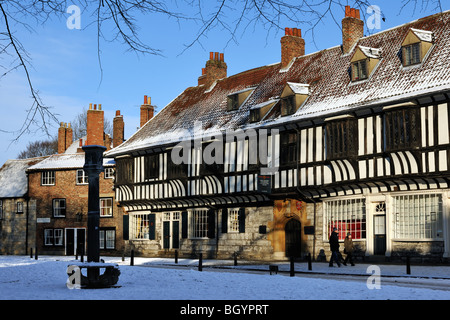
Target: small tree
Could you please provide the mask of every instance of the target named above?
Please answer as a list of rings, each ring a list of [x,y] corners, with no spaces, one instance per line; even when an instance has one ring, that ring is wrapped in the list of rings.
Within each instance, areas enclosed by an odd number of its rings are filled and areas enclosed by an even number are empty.
[[[57,153],[58,143],[57,137],[47,140],[43,140],[39,141],[29,142],[25,150],[21,151],[18,155],[18,159],[25,159],[29,158],[45,156]]]

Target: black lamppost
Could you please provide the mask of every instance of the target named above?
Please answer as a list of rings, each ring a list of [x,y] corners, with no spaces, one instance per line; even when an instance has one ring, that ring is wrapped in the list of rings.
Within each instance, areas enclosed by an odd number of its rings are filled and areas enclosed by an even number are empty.
[[[97,145],[82,146],[85,153],[85,163],[83,168],[88,176],[88,214],[87,237],[87,262],[100,262],[99,226],[100,215],[99,192],[99,174],[104,170],[103,165],[103,152],[106,151],[106,147]],[[99,277],[99,269],[88,269],[91,273],[88,272],[88,278],[93,280]]]

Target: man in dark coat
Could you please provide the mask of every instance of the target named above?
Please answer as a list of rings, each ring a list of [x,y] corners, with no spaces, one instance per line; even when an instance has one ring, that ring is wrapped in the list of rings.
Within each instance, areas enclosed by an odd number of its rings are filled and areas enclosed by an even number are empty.
[[[331,256],[329,264],[330,267],[334,266],[333,265],[333,259],[337,264],[339,268],[340,266],[339,257],[338,252],[339,254],[339,240],[337,230],[337,228],[333,228],[333,231],[329,239],[330,249],[332,253]]]

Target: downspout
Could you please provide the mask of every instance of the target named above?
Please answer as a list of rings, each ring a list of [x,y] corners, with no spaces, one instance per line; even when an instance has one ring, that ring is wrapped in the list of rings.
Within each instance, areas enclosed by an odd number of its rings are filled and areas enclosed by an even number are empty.
[[[26,203],[26,225],[25,244],[25,253],[23,254],[27,255],[28,249],[28,241],[29,225],[28,227],[29,221],[29,206],[30,202],[29,195],[29,176],[27,173],[27,191],[25,195]]]
[[[314,203],[313,224],[314,229],[313,238],[313,247],[312,258],[315,262],[315,257],[316,237],[316,201],[311,197],[306,196],[299,188],[299,179],[297,179],[296,188],[296,190],[302,200],[308,200]],[[298,129],[296,127],[295,129],[297,133],[297,155],[298,155],[300,150],[299,147],[300,147],[299,142],[300,133]],[[298,158],[296,162],[297,170],[297,174],[298,178],[300,176],[299,167],[299,160]]]

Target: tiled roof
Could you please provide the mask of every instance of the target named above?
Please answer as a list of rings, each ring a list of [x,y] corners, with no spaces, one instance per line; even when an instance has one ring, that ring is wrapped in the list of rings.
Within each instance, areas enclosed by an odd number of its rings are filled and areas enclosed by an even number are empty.
[[[200,121],[202,128],[201,134],[206,134],[250,126],[272,125],[329,115],[367,106],[392,102],[450,89],[450,29],[447,25],[450,17],[450,12],[445,12],[408,23],[376,34],[361,38],[356,44],[363,47],[380,49],[381,55],[380,61],[368,79],[356,82],[350,82],[350,60],[356,47],[348,54],[342,54],[341,45],[296,58],[288,67],[282,70],[279,63],[250,70],[219,80],[210,88],[200,86],[188,88],[171,102],[124,143],[105,154],[109,156],[114,156],[167,143],[180,141],[195,130],[196,121]],[[257,105],[278,98],[288,82],[303,84],[309,84],[309,97],[294,115],[281,117],[279,112],[273,112],[260,123],[249,124],[249,111]],[[423,35],[433,33],[434,43],[423,62],[416,66],[403,67],[400,56],[402,40],[411,28],[415,30],[424,30]],[[227,96],[250,87],[256,87],[243,106],[235,111],[226,111],[227,103]]]

